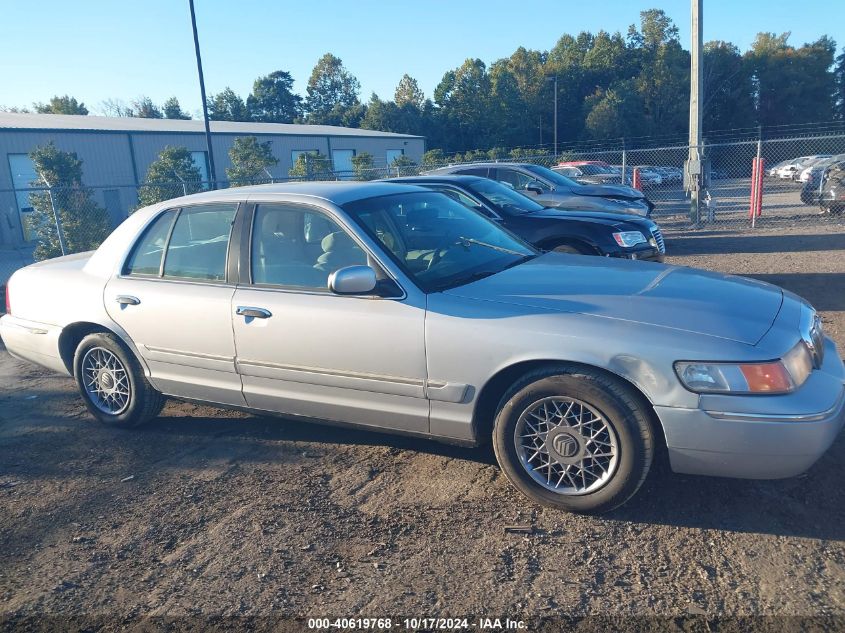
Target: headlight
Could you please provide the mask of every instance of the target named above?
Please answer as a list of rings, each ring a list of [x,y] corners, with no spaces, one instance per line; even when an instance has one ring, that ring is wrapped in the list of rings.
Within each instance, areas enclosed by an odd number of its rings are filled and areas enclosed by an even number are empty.
[[[812,358],[804,342],[798,342],[781,360],[758,363],[675,362],[675,371],[685,387],[694,392],[701,393],[774,394],[790,393],[803,384],[812,371]]]
[[[613,233],[613,237],[617,244],[622,247],[632,247],[643,243],[647,243],[647,239],[640,231],[626,231],[624,232],[617,232]]]

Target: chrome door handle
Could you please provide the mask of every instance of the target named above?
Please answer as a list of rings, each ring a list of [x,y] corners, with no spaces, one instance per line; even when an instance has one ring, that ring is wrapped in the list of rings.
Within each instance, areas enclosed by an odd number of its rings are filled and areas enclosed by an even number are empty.
[[[116,297],[117,304],[126,305],[140,305],[140,299],[136,297],[128,295],[120,295]]]
[[[272,313],[268,310],[259,307],[241,306],[236,307],[236,314],[241,316],[264,319],[272,317]]]

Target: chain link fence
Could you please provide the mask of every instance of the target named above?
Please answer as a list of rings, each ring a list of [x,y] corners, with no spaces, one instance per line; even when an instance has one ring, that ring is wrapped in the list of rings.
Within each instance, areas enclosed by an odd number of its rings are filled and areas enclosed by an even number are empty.
[[[565,151],[558,153],[496,150],[492,155],[472,154],[476,160],[532,163],[548,167],[583,184],[635,186],[656,205],[652,216],[667,235],[711,230],[738,231],[773,229],[788,232],[791,227],[810,225],[842,227],[845,223],[845,134],[830,134],[810,137],[743,141],[706,144],[700,148],[707,172],[697,214],[693,210],[683,171],[691,148],[683,146]],[[140,206],[210,189],[209,182],[181,181],[176,182],[90,187],[35,187],[24,190],[0,190],[0,209],[8,209],[6,219],[0,218],[0,229],[19,232],[28,247],[0,251],[0,282],[9,275],[6,269],[19,267],[20,259],[38,259],[94,249],[114,227]],[[267,177],[248,181],[215,183],[221,188],[302,180],[373,180],[426,173],[440,166],[464,164],[446,160],[442,162],[356,169],[352,172],[316,171],[303,178],[280,179]],[[753,208],[752,195],[755,183],[752,168],[758,155],[762,160],[761,197],[759,207]]]

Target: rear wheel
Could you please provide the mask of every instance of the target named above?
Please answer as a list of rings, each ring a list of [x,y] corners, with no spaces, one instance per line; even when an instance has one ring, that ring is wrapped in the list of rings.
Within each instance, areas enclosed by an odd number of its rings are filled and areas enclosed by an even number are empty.
[[[164,406],[165,398],[150,385],[135,357],[115,335],[107,333],[96,333],[86,336],[78,345],[74,358],[74,376],[86,406],[93,416],[101,422],[115,426],[134,427],[155,417]]]
[[[562,365],[533,372],[522,378],[504,395],[495,421],[493,443],[497,459],[508,479],[524,494],[535,502],[573,512],[590,513],[606,512],[624,503],[637,491],[648,473],[654,454],[654,438],[646,405],[631,388],[620,381],[595,370],[574,366]]]

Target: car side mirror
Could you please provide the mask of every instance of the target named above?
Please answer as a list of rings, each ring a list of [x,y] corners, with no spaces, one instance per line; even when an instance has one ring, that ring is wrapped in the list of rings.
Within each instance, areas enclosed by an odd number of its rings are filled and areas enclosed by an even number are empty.
[[[377,284],[377,279],[375,270],[369,266],[363,265],[355,265],[342,268],[335,271],[329,276],[328,283],[328,287],[331,292],[340,295],[363,295],[372,293],[375,289]]]
[[[526,191],[534,194],[535,195],[542,195],[543,191],[539,186],[530,184],[526,184],[525,189]]]

